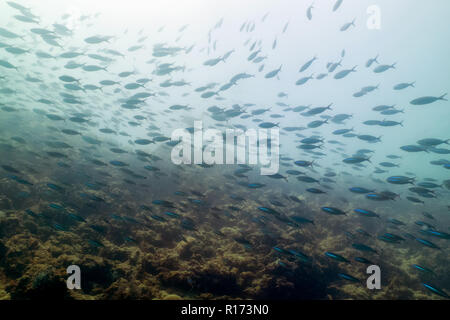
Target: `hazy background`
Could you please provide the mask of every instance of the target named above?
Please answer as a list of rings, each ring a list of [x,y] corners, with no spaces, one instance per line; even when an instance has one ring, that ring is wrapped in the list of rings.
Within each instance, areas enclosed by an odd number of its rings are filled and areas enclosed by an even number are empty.
[[[385,160],[385,155],[395,153],[403,156],[399,172],[411,171],[422,177],[433,176],[441,179],[442,168],[427,164],[431,160],[446,158],[442,155],[420,153],[408,154],[398,149],[401,145],[413,144],[419,139],[429,137],[445,139],[450,137],[448,121],[450,114],[448,103],[438,103],[425,106],[411,106],[408,101],[424,95],[440,96],[448,91],[448,72],[450,68],[449,21],[450,3],[444,0],[429,2],[404,0],[386,1],[345,0],[336,13],[331,10],[335,0],[314,2],[313,21],[306,20],[306,11],[313,1],[291,1],[287,0],[267,1],[198,1],[145,1],[133,0],[125,1],[45,0],[37,2],[24,0],[19,3],[33,8],[33,13],[42,17],[41,27],[45,28],[56,22],[62,22],[61,16],[66,13],[73,15],[67,21],[77,35],[69,41],[62,41],[65,50],[87,47],[83,39],[97,34],[118,36],[109,44],[95,46],[101,52],[102,47],[115,49],[125,53],[126,57],[107,70],[111,73],[137,70],[140,76],[154,79],[149,91],[167,90],[171,96],[163,103],[151,102],[151,111],[162,111],[172,104],[189,104],[196,110],[187,114],[194,119],[208,119],[202,114],[209,106],[216,105],[229,108],[234,104],[255,103],[257,108],[272,107],[272,113],[281,113],[284,108],[274,105],[280,101],[293,106],[302,105],[325,106],[333,102],[333,110],[323,114],[351,113],[354,117],[344,125],[327,125],[301,132],[308,136],[317,131],[327,139],[337,139],[330,133],[338,128],[355,128],[355,133],[382,136],[382,143],[369,144],[356,138],[339,140],[348,144],[346,151],[349,155],[361,148],[375,149],[374,164]],[[186,73],[175,73],[173,80],[185,80],[191,83],[190,87],[161,89],[156,85],[172,77],[153,76],[154,65],[144,63],[152,58],[152,48],[157,43],[187,47],[196,44],[190,56],[183,55],[159,59],[188,67]],[[232,76],[241,72],[256,74],[257,78],[239,81],[238,85],[221,94],[226,100],[201,99],[194,89],[210,82],[226,83]],[[344,70],[357,65],[357,72],[342,80],[334,80],[332,74],[322,80],[313,80],[302,86],[295,86],[295,81],[302,77],[325,72],[327,62],[338,62],[343,48],[346,53],[342,63]],[[250,43],[262,40],[261,55],[267,55],[264,72],[258,73],[258,65],[247,61]],[[381,30],[369,30],[366,26],[368,15],[366,11],[369,5],[378,5],[381,10]],[[396,68],[379,75],[365,67],[365,61],[378,55],[380,64],[397,63]],[[303,126],[320,117],[304,117],[297,114],[273,122],[281,121],[281,126]],[[169,136],[174,128],[194,125],[173,120],[169,117],[157,117],[162,131]],[[405,109],[405,114],[384,116],[370,110],[379,104],[396,104],[396,108]],[[385,128],[364,126],[362,122],[371,119],[404,121],[403,126]],[[296,137],[281,136],[282,152],[299,159],[299,150],[294,149]],[[220,56],[232,49],[236,50],[227,61],[210,68],[202,65],[205,60]],[[365,86],[378,84],[381,88],[361,98],[355,98],[351,95]],[[144,50],[128,53],[127,49],[143,36],[148,36]],[[341,156],[333,152],[319,162],[324,166],[341,163]],[[84,73],[83,78],[92,77],[93,83],[106,79],[116,79],[106,73]],[[416,81],[416,88],[399,91],[391,90],[396,83]],[[254,33],[238,32],[244,21],[255,21],[256,27]],[[4,3],[0,12],[3,21],[14,21],[5,18],[18,13]],[[15,21],[6,25],[16,32],[28,33],[27,25]],[[298,74],[299,67],[316,54],[319,58],[307,71]],[[283,64],[279,79],[265,79],[263,75]],[[79,16],[101,14],[93,22],[83,23],[79,21]],[[356,18],[356,25],[345,32],[339,32],[340,26]],[[37,60],[34,54],[30,57],[8,58],[12,62],[17,59],[25,64]],[[111,95],[98,100],[99,104],[112,103],[118,98]],[[256,123],[235,118],[230,122],[256,127]],[[82,70],[61,70],[65,73],[76,77]],[[276,98],[279,91],[288,92],[289,98]],[[189,25],[177,42],[180,26]],[[50,71],[42,76],[54,81],[55,74]],[[223,17],[222,28],[212,30],[214,26]],[[272,122],[267,113],[257,118]],[[109,111],[101,109],[106,123]],[[269,14],[264,24],[260,22],[265,13]],[[272,50],[272,43],[277,38],[277,49]],[[289,25],[284,35],[281,31],[288,21]],[[250,38],[249,45],[243,48],[243,43]],[[211,29],[211,43],[208,43],[208,33]],[[53,49],[56,55],[64,51]],[[164,31],[156,32],[163,25]],[[111,116],[118,109],[111,109]],[[212,45],[217,40],[215,51]],[[62,65],[67,61],[55,63]]]

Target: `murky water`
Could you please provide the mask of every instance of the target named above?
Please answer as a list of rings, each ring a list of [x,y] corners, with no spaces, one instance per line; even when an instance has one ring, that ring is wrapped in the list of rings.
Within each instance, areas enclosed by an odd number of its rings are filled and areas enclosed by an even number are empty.
[[[214,1],[123,1],[1,1],[0,7],[0,299],[61,298],[86,299],[446,299],[450,290],[449,266],[450,186],[448,75],[450,48],[446,40],[449,27],[447,2],[369,1]],[[245,162],[238,164],[224,161],[229,150],[221,142],[229,129],[269,134],[269,141],[258,136],[235,143],[244,147]],[[204,135],[209,128],[215,130],[216,148],[196,143],[196,121],[201,122]],[[66,289],[67,269],[71,264],[81,267],[81,290]],[[261,156],[267,143],[270,164],[278,170],[264,176]],[[370,284],[379,281],[380,289],[367,288],[367,267],[373,265],[380,267]],[[194,163],[195,153],[202,155],[204,162]],[[182,142],[172,134],[183,131]]]

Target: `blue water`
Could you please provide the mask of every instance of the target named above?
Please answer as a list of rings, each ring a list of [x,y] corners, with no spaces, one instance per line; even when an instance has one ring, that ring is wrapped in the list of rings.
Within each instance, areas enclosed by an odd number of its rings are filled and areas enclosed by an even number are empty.
[[[228,298],[271,299],[448,299],[450,284],[448,264],[450,164],[449,87],[448,1],[418,2],[405,1],[344,1],[333,11],[336,1],[160,1],[50,1],[0,2],[0,299],[18,299],[39,297],[75,299],[205,299]],[[280,161],[277,175],[261,175],[261,164],[239,164],[174,164],[172,134],[179,128],[191,135],[195,121],[202,121],[204,130],[217,129],[220,137],[227,129],[260,130],[266,125],[279,135],[279,144],[271,145],[271,155]],[[72,263],[81,266],[83,286],[81,291],[64,290],[65,270]],[[368,290],[366,267],[374,264],[381,268],[381,289]],[[314,128],[313,121],[324,121]]]

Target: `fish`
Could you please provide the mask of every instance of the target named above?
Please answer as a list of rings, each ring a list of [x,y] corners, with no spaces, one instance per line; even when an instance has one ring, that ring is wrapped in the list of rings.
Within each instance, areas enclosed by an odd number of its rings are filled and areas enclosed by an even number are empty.
[[[15,66],[7,61],[3,60],[0,60],[0,66],[8,69],[13,69],[18,70],[18,67]]]
[[[354,260],[361,263],[368,265],[373,265],[374,263],[367,259],[363,257],[355,257]]]
[[[398,166],[400,165],[389,162],[380,162],[379,165],[384,167],[391,168],[396,167],[400,167]]]
[[[85,42],[89,44],[98,44],[104,42],[109,42],[110,38],[111,39],[113,38],[109,36],[92,36],[84,39]]]
[[[343,211],[337,208],[333,207],[322,207],[321,210],[327,213],[334,215],[346,215],[346,212]]]
[[[310,80],[314,78],[314,74],[310,74],[312,75],[308,77],[299,78],[301,79],[297,80],[295,84],[298,85],[296,86],[302,85],[306,83]]]
[[[277,76],[278,76],[279,72],[281,71],[282,65],[279,65],[281,66],[277,69],[275,69],[265,74],[267,75],[263,76],[267,79],[273,78]]]
[[[434,216],[429,213],[425,212],[422,212],[423,215],[427,218],[434,220],[435,219]]]
[[[296,223],[301,224],[313,224],[314,226],[314,221],[303,217],[301,216],[296,215],[294,216],[293,216],[288,217],[296,222]]]
[[[344,273],[338,273],[337,276],[345,280],[347,280],[353,282],[360,282],[360,280],[348,274]]]
[[[313,166],[314,161],[301,160],[297,160],[293,163],[296,165],[300,167],[309,167]]]
[[[314,194],[322,194],[326,193],[325,191],[315,188],[310,188],[306,189],[306,191]]]
[[[317,60],[317,56],[315,56],[309,60],[305,63],[303,64],[299,70],[300,73],[305,71],[306,70]]]
[[[312,20],[312,10],[314,7],[315,6],[311,5],[307,8],[306,16],[307,15],[308,20]]]
[[[352,246],[354,248],[357,250],[361,251],[375,253],[379,253],[376,250],[366,245],[359,243],[353,243]]]
[[[399,185],[408,184],[414,184],[415,180],[414,176],[413,178],[412,178],[404,176],[391,176],[386,179],[387,182],[393,184],[401,184]]]
[[[415,87],[415,82],[410,82],[412,83],[400,83],[394,86],[393,89],[396,90],[401,90],[405,89],[409,87]]]
[[[279,125],[278,123],[264,122],[262,123],[260,123],[259,126],[260,128],[269,129],[274,127],[278,127]]]
[[[426,283],[422,283],[422,284],[425,288],[433,293],[445,298],[448,299],[450,298],[450,296],[445,292],[443,290],[436,287],[432,285]]]
[[[378,239],[385,242],[390,243],[399,243],[400,241],[404,241],[405,239],[400,236],[392,234],[393,233],[386,233],[384,234],[379,236]]]
[[[366,67],[368,68],[371,67],[371,66],[374,62],[378,64],[377,58],[378,60],[379,55],[378,55],[374,58],[369,59],[366,63]]]
[[[343,2],[343,0],[337,0],[333,6],[333,12],[337,11],[341,6]]]
[[[391,65],[379,65],[372,71],[375,73],[382,73],[390,69],[395,69],[396,63],[395,63]]]
[[[337,261],[346,263],[350,263],[351,262],[342,256],[338,254],[330,252],[325,252],[325,254],[326,256],[331,258]]]
[[[348,69],[340,71],[334,75],[334,79],[342,79],[348,76],[350,73],[355,72],[356,72],[356,67],[358,66],[354,66],[352,69]]]
[[[354,212],[362,216],[367,217],[373,217],[380,218],[380,216],[376,213],[370,210],[364,209],[354,209]]]
[[[347,164],[356,164],[361,163],[366,161],[370,162],[370,158],[365,157],[355,156],[356,157],[351,157],[343,159],[342,162],[346,163]]]
[[[434,230],[434,228],[430,228],[426,230],[420,230],[424,233],[431,236],[437,237],[443,239],[450,239],[450,234],[449,234],[445,232]]]
[[[434,272],[430,269],[416,264],[412,264],[412,267],[420,271],[425,273],[434,274]]]
[[[297,179],[299,181],[307,183],[319,183],[320,181],[314,178],[307,176],[298,176]]]
[[[271,208],[265,207],[258,207],[257,209],[265,213],[267,213],[273,215],[280,215],[280,213],[275,210]]]
[[[0,27],[0,37],[2,37],[10,39],[15,39],[19,38],[23,39],[23,36],[21,36],[4,28]]]
[[[430,248],[440,250],[441,248],[432,242],[425,239],[419,238],[415,238],[416,241],[425,246]]]
[[[348,30],[351,26],[355,26],[354,21],[355,23],[356,18],[354,19],[353,20],[353,21],[346,23],[343,25],[342,26],[340,29],[341,32]]]
[[[401,146],[400,149],[407,152],[428,152],[427,148],[419,145],[404,145],[406,146]]]
[[[316,120],[311,122],[307,124],[308,128],[317,128],[323,125],[323,124],[327,124],[328,122],[328,120],[323,120],[325,121],[320,120]]]
[[[447,99],[444,99],[447,94],[447,93],[438,97],[428,96],[421,97],[411,100],[410,103],[412,105],[425,105],[430,104],[437,101],[441,100],[442,101],[447,101]]]
[[[155,142],[154,140],[144,139],[138,139],[134,141],[136,144],[141,145],[148,145],[152,143],[154,144]]]

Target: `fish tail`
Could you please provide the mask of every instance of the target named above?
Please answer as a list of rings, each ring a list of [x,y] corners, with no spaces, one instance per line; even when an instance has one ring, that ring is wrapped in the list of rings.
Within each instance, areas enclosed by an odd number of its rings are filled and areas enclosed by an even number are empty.
[[[447,94],[446,92],[445,94],[439,97],[439,100],[449,101],[448,100],[444,98]]]

